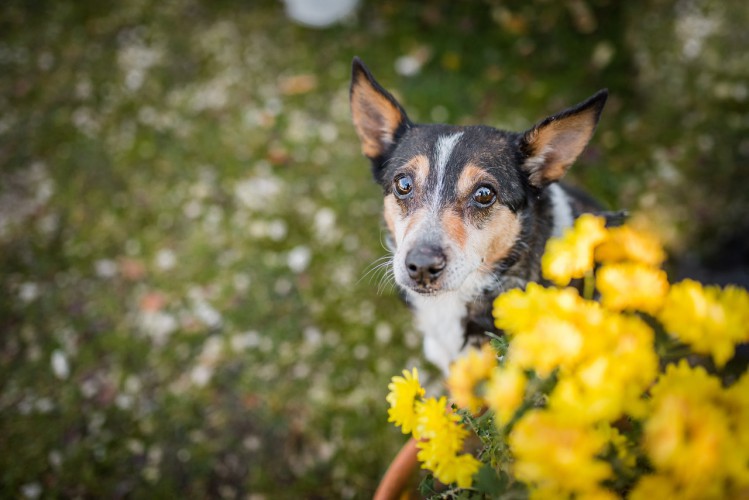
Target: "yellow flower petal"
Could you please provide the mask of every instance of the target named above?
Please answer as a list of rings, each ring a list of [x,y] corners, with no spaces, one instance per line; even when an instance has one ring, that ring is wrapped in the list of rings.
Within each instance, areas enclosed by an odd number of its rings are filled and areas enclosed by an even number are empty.
[[[485,399],[489,407],[494,411],[498,425],[506,425],[511,419],[524,400],[527,379],[523,371],[515,365],[511,365],[508,367],[496,368],[493,373],[487,387]]]
[[[604,307],[617,311],[626,310],[636,310],[654,314],[660,310],[669,288],[667,277],[664,271],[639,264],[631,263],[621,263],[602,266],[597,272],[596,282]]]
[[[631,226],[626,225],[609,229],[607,239],[595,249],[595,261],[610,263],[617,262],[631,262],[656,267],[661,265],[666,256],[657,238],[649,233],[635,230]]]
[[[605,219],[589,214],[583,214],[576,221],[573,227],[566,230],[561,237],[549,239],[542,260],[542,270],[545,278],[560,286],[566,286],[571,279],[584,277],[587,272],[593,269],[594,261],[594,252],[596,247],[606,239]]]
[[[392,381],[388,386],[390,392],[386,397],[386,401],[391,404],[388,413],[389,417],[388,421],[393,423],[400,428],[404,434],[408,434],[412,432],[416,418],[416,408],[420,398],[424,396],[425,392],[424,388],[419,384],[418,372],[416,368],[413,368],[412,372],[403,371],[403,377],[399,376],[392,377]]]
[[[734,287],[727,287],[723,290],[713,286],[703,287],[700,283],[690,280],[685,280],[672,286],[666,298],[662,309],[658,316],[668,333],[688,344],[696,352],[711,355],[717,366],[721,367],[733,356],[736,343],[749,341],[749,294],[744,290]]]
[[[477,387],[488,379],[497,363],[497,357],[495,351],[489,344],[484,344],[480,350],[470,349],[467,354],[458,359],[451,365],[449,374],[446,383],[454,401],[459,407],[468,409],[472,413],[477,413],[483,405],[483,401],[477,393]]]

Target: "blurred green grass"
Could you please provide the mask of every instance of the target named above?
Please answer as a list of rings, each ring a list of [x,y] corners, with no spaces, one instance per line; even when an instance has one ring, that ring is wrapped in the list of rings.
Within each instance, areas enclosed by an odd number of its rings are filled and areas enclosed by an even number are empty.
[[[386,87],[395,90],[414,119],[487,124],[518,130],[607,86],[613,94],[593,143],[572,171],[572,178],[612,206],[626,206],[647,217],[680,256],[705,251],[746,227],[747,199],[747,9],[742,3],[642,1],[507,2],[365,2],[353,16],[325,31],[291,24],[278,2],[129,1],[115,7],[93,2],[8,1],[0,9],[0,449],[0,493],[5,497],[306,497],[367,497],[404,439],[387,424],[384,399],[388,378],[406,366],[423,366],[435,391],[441,384],[421,357],[419,338],[395,293],[367,270],[383,254],[379,216],[380,198],[349,122],[347,87],[350,59],[359,54]],[[420,70],[410,77],[395,71],[399,57],[423,59]]]

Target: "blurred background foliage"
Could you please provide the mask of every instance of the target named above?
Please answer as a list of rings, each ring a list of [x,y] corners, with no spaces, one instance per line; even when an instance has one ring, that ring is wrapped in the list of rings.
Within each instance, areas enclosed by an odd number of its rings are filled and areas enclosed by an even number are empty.
[[[607,86],[612,93],[593,143],[571,172],[570,181],[587,188],[612,208],[629,207],[635,220],[660,234],[672,251],[671,276],[693,275],[710,281],[747,283],[749,255],[749,6],[741,0],[637,0],[363,2],[338,22],[321,30],[290,21],[282,2],[166,0],[118,2],[5,0],[0,7],[0,445],[0,497],[15,497],[366,498],[404,439],[386,421],[384,398],[389,377],[407,366],[425,366],[406,308],[370,265],[384,253],[379,222],[380,198],[349,122],[348,80],[351,57],[359,54],[383,84],[399,97],[414,120],[488,124],[519,131]],[[441,385],[431,371],[434,390]]]

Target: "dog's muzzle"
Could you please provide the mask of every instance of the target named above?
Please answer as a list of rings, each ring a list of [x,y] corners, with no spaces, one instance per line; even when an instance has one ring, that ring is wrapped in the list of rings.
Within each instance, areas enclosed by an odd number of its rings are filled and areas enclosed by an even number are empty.
[[[433,246],[420,246],[410,250],[405,257],[405,265],[409,276],[420,288],[430,289],[435,284],[446,267],[447,261],[446,257],[441,248]]]

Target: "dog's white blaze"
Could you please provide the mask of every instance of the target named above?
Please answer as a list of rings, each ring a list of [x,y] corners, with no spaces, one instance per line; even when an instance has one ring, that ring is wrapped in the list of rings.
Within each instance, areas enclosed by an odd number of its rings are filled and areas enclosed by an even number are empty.
[[[561,236],[565,228],[572,226],[574,222],[574,217],[568,196],[558,184],[552,184],[548,187],[551,197],[553,212],[553,217],[554,223],[553,228],[552,237],[557,237]]]
[[[436,169],[437,181],[435,190],[431,193],[433,197],[431,200],[433,205],[437,204],[445,183],[445,172],[448,161],[457,142],[463,134],[463,132],[459,132],[451,135],[439,137],[436,144]]]

